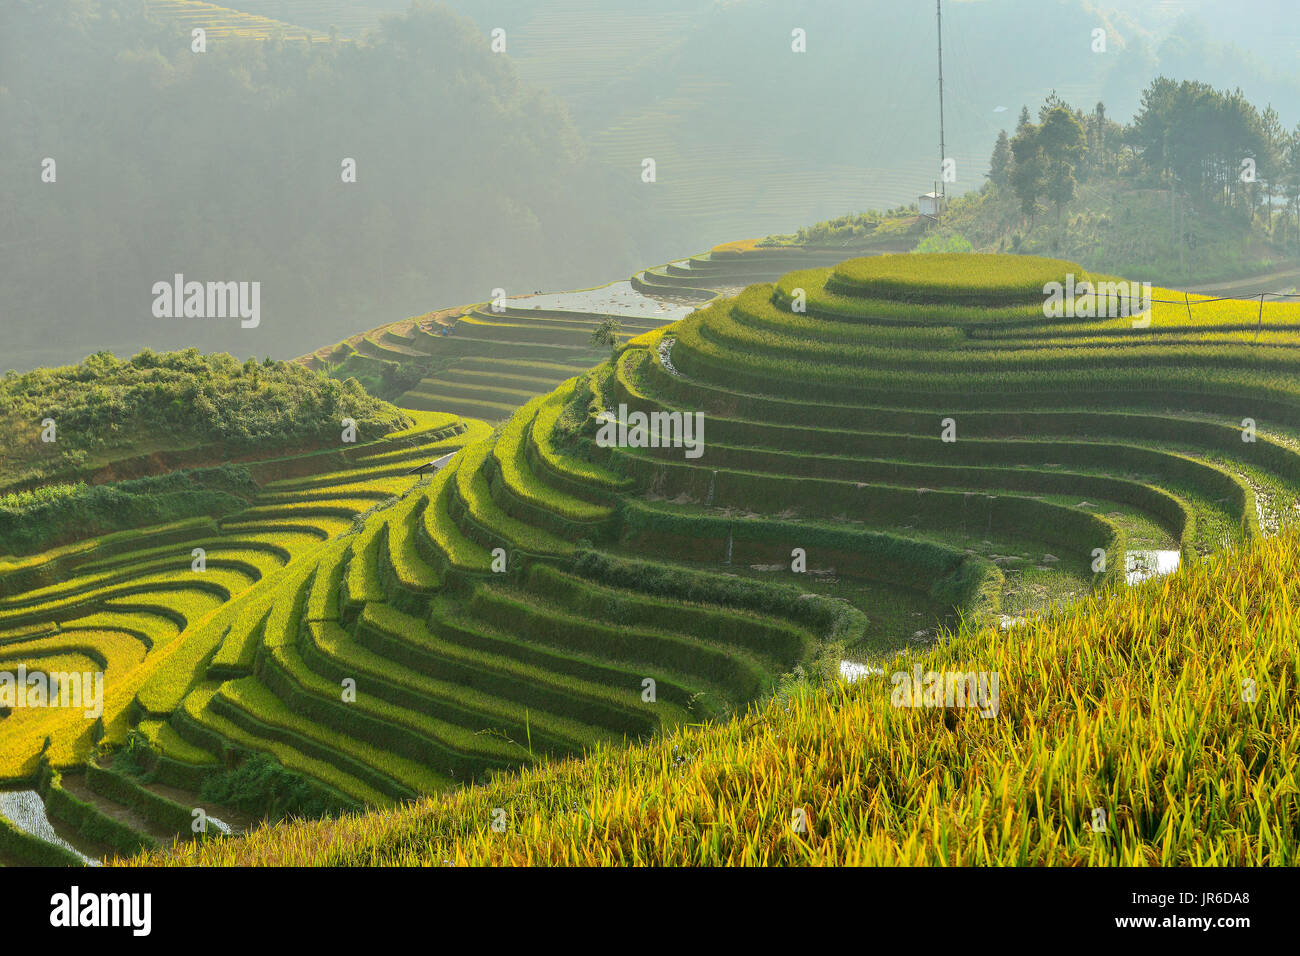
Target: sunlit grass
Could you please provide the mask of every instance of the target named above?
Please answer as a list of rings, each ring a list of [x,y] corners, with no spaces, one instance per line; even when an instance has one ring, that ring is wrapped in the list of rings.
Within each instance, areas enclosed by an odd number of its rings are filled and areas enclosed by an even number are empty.
[[[901,657],[886,670],[981,670],[999,674],[998,716],[986,720],[976,710],[893,707],[888,677],[792,693],[772,700],[730,723],[685,728],[651,744],[607,749],[396,810],[260,829],[243,839],[221,840],[146,856],[140,863],[221,865],[528,864],[762,865],[769,864],[1293,865],[1300,822],[1300,706],[1296,636],[1300,629],[1300,536],[1292,533],[1131,591],[1097,596],[1067,612],[1019,627],[1012,640],[995,630],[967,631],[924,657]],[[807,833],[797,832],[791,821],[799,808],[807,815]],[[504,810],[505,832],[491,829],[496,808]]]

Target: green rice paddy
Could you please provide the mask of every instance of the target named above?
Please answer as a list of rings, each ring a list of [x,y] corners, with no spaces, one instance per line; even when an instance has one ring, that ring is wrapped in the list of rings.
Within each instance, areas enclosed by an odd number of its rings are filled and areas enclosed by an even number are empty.
[[[1089,323],[1055,326],[1033,315],[1023,290],[1070,265],[1050,262],[987,263],[986,306],[960,292],[960,280],[983,257],[914,257],[883,272],[861,263],[809,270],[714,301],[679,321],[626,336],[610,359],[543,392],[539,374],[515,396],[493,381],[505,421],[495,429],[452,413],[425,413],[415,429],[343,451],[277,459],[251,467],[261,492],[245,511],[186,531],[207,552],[207,571],[190,571],[190,543],[153,528],[106,557],[78,547],[12,563],[0,582],[0,649],[5,660],[101,660],[109,675],[102,726],[67,714],[16,710],[4,719],[3,772],[14,782],[95,765],[144,731],[152,759],[174,779],[195,782],[256,755],[270,756],[336,808],[384,807],[543,770],[546,761],[606,752],[740,714],[801,676],[835,682],[845,659],[880,665],[936,647],[946,628],[1000,634],[1003,646],[1079,602],[1124,590],[1132,552],[1172,552],[1190,574],[1221,550],[1254,547],[1290,524],[1300,483],[1300,355],[1287,340],[1257,340],[1225,319],[1219,341],[1165,344],[1161,314],[1121,344],[1093,346]],[[569,330],[544,317],[469,311],[457,325],[526,329],[536,347]],[[693,457],[673,438],[675,416],[703,414],[703,453]],[[600,438],[610,418],[656,439],[611,445]],[[840,275],[906,275],[908,288],[840,284]],[[956,285],[954,301],[918,302],[910,289],[940,290]],[[1272,324],[1300,318],[1282,305],[1265,307]]]

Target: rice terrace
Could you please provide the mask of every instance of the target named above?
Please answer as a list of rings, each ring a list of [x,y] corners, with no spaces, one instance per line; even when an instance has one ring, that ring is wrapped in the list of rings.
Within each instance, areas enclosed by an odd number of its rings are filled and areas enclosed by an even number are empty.
[[[1030,903],[1029,925],[1086,896],[1085,934],[1148,926],[1237,932],[1269,921],[1263,872],[1300,863],[1300,80],[1258,66],[1281,48],[1233,33],[1234,8],[1211,0],[1174,14],[1144,0],[918,3],[670,0],[653,51],[624,43],[647,12],[629,1],[540,3],[526,14],[500,2],[19,0],[0,13],[0,97],[11,269],[4,270],[0,467],[0,873],[47,867],[24,885],[34,926],[179,934],[183,892],[220,897],[224,867],[344,867],[335,882],[241,886],[301,908],[346,888],[364,909],[415,892],[376,874],[386,867],[906,867],[917,873],[998,867],[986,884],[880,880],[884,908],[917,915],[935,888],[966,916],[1010,893]],[[758,165],[731,158],[765,122],[732,87],[781,98],[739,63],[841,113],[799,112],[811,192],[860,211],[833,218],[776,174],[753,210],[733,198],[752,168],[793,169],[780,135]],[[892,66],[905,110],[879,106],[889,89],[848,92],[820,47],[854,34],[912,50]],[[829,145],[863,110],[897,154],[887,176]],[[1007,21],[1071,45],[1021,64],[982,45]],[[235,116],[249,134],[246,152],[219,146]],[[767,234],[735,238],[755,208],[771,219]],[[1187,43],[1211,66],[1184,78]],[[1002,115],[1009,89],[1038,101]],[[893,196],[893,209],[867,209],[871,189]]]

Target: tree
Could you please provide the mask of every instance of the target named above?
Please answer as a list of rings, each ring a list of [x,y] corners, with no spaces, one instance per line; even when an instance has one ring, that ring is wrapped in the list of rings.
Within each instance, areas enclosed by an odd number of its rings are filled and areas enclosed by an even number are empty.
[[[959,232],[948,230],[942,230],[931,234],[922,239],[914,250],[915,253],[970,253],[974,251],[973,244]]]
[[[1104,103],[1099,101],[1095,106],[1093,112],[1086,117],[1085,128],[1087,143],[1085,162],[1089,170],[1105,174],[1110,174],[1118,171],[1120,161],[1119,150],[1123,140],[1123,127],[1109,118]]]
[[[1285,176],[1284,169],[1284,157],[1288,142],[1287,132],[1283,126],[1276,110],[1270,104],[1262,114],[1260,122],[1262,141],[1262,154],[1259,158],[1260,170],[1265,183],[1266,199],[1265,211],[1267,224],[1270,232],[1273,224],[1273,196],[1280,192],[1279,188]]]
[[[1285,169],[1283,176],[1282,188],[1286,197],[1292,215],[1296,240],[1300,242],[1300,123],[1287,138],[1285,149]]]
[[[1006,131],[1002,129],[998,136],[990,162],[989,180],[997,187],[1004,187],[1010,183],[1014,162],[1014,158]]]
[[[1032,125],[1031,115],[1027,106],[1023,106],[1019,115],[1016,128],[1016,134],[1018,135],[1023,132]]]
[[[1174,105],[1177,89],[1175,82],[1167,77],[1157,77],[1143,93],[1140,109],[1126,132],[1126,137],[1140,154],[1142,165],[1150,171],[1168,174],[1173,170],[1169,153],[1171,120],[1175,111]]]
[[[1048,111],[1036,135],[1045,166],[1046,178],[1044,191],[1049,199],[1056,205],[1059,216],[1065,204],[1074,198],[1077,181],[1075,177],[1076,163],[1087,147],[1084,131],[1075,114],[1065,105],[1055,105]]]
[[[1039,111],[1039,120],[1040,124],[1044,123],[1052,112],[1059,109],[1069,109],[1068,105],[1058,94],[1054,88],[1049,93]]]
[[[1240,90],[1216,91],[1207,84],[1159,77],[1144,91],[1140,110],[1125,135],[1138,152],[1140,166],[1155,176],[1169,181],[1196,197],[1241,210],[1245,219],[1253,218],[1259,202],[1261,180],[1271,181],[1280,162],[1278,145],[1283,136],[1276,118],[1266,113],[1263,118]]]
[[[617,347],[622,329],[621,321],[612,316],[607,316],[595,326],[590,336],[590,343],[595,349],[607,345],[612,351]]]
[[[1044,159],[1038,138],[1038,127],[1029,123],[1017,132],[1010,145],[1014,160],[1014,164],[1010,180],[1013,190],[1021,203],[1022,212],[1032,220],[1037,207],[1037,199],[1043,191],[1046,172]]]

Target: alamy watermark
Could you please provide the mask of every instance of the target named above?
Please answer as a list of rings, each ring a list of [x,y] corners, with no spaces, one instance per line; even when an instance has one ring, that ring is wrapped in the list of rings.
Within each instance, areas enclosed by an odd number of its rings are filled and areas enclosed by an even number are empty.
[[[183,274],[174,274],[173,282],[161,281],[152,284],[154,298],[152,313],[157,318],[218,318],[237,317],[241,319],[241,328],[257,328],[260,323],[260,281],[211,281],[207,282],[185,281]]]
[[[152,897],[150,892],[82,892],[78,885],[72,885],[68,893],[54,893],[50,899],[51,911],[49,919],[51,926],[57,928],[93,927],[98,928],[129,928],[135,937],[150,936]]]
[[[686,459],[699,459],[704,452],[704,412],[658,412],[629,411],[626,404],[620,404],[617,413],[607,410],[600,412],[596,419],[600,426],[596,436],[596,444],[602,448],[622,447],[633,448],[684,448]]]
[[[62,672],[28,671],[25,665],[20,664],[16,671],[0,671],[0,707],[11,709],[39,707],[82,709],[88,719],[99,718],[103,712],[103,672]]]
[[[1107,281],[1094,283],[1088,280],[1077,281],[1071,272],[1064,283],[1053,281],[1045,284],[1043,288],[1044,299],[1043,314],[1048,319],[1075,318],[1135,318],[1134,326],[1149,324],[1152,301],[1152,287],[1150,282],[1122,281]]]
[[[996,717],[999,709],[998,672],[972,671],[924,671],[918,662],[912,672],[898,671],[891,675],[892,684],[891,703],[894,707],[978,708],[982,717],[989,718]]]

